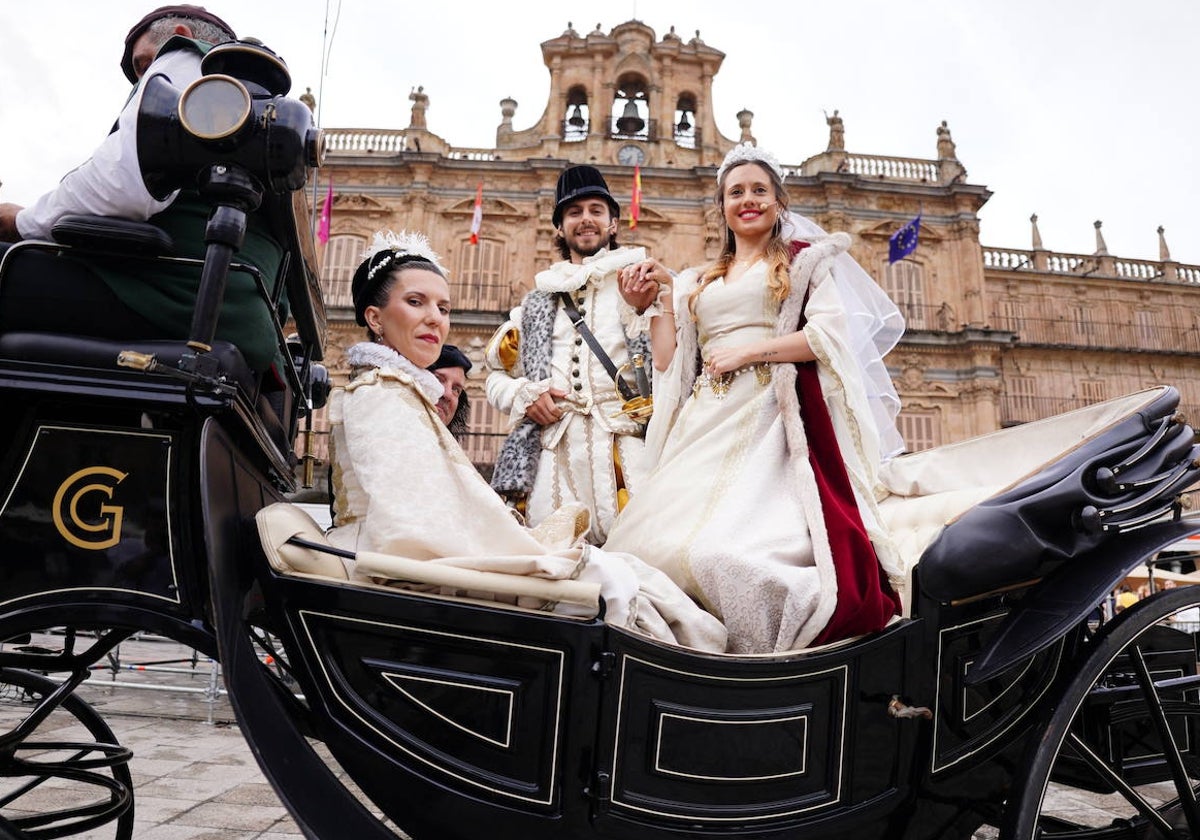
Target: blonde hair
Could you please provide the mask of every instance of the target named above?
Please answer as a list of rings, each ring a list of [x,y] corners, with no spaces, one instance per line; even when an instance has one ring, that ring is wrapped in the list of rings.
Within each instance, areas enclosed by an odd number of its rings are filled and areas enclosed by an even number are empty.
[[[767,175],[775,193],[778,213],[771,237],[763,255],[767,264],[768,286],[777,301],[782,302],[790,292],[790,281],[788,271],[792,256],[789,244],[782,235],[782,219],[788,208],[789,198],[782,179],[773,167],[756,160],[748,160],[723,169],[718,176],[715,199],[724,232],[722,250],[716,261],[703,272],[695,289],[689,296],[688,307],[691,318],[696,319],[695,308],[698,297],[712,280],[725,276],[733,261],[736,246],[733,234],[725,222],[724,205],[724,189],[729,172],[743,165],[756,165]]]

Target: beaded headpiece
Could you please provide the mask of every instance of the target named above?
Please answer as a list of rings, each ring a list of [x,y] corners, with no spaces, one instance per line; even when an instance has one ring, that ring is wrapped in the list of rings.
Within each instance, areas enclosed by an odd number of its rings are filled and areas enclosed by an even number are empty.
[[[745,142],[733,147],[725,157],[717,172],[718,183],[727,170],[742,163],[753,162],[764,164],[776,174],[780,180],[784,181],[784,172],[777,158],[772,154],[749,142]]]
[[[368,279],[372,278],[379,270],[386,270],[387,265],[404,257],[420,258],[433,264],[441,274],[445,274],[445,268],[441,265],[439,255],[433,251],[429,241],[426,236],[418,232],[410,232],[403,230],[398,233],[389,230],[375,233],[372,243],[362,254],[362,259],[370,264]],[[386,258],[382,258],[376,261],[375,257],[385,251],[390,251]]]
[[[375,287],[388,273],[406,262],[419,260],[430,264],[443,277],[447,276],[445,268],[441,265],[439,256],[432,249],[428,239],[422,233],[403,231],[397,233],[389,230],[376,233],[371,244],[362,254],[362,260],[352,279],[351,290],[357,321],[361,326],[365,326],[365,309]]]

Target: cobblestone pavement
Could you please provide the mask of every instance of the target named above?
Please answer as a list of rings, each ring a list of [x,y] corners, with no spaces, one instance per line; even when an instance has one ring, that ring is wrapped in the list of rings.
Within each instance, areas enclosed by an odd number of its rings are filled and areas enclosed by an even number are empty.
[[[282,840],[303,836],[260,771],[236,724],[213,664],[176,643],[148,637],[129,641],[120,646],[115,667],[97,671],[77,692],[102,715],[120,743],[133,751],[131,767],[135,793],[135,823],[133,835],[138,840]],[[14,804],[31,813],[44,813],[79,796],[79,785],[51,780]],[[37,730],[37,741],[93,741],[74,718],[60,711]],[[30,708],[20,692],[9,686],[0,691],[0,731],[5,731]],[[1072,793],[1064,804],[1093,816],[1104,810],[1104,799]],[[92,840],[111,840],[112,825],[75,836]],[[995,840],[996,829],[984,826],[975,835],[975,840]],[[9,791],[12,783],[0,779],[0,790]],[[9,816],[17,811],[11,805],[4,810]]]

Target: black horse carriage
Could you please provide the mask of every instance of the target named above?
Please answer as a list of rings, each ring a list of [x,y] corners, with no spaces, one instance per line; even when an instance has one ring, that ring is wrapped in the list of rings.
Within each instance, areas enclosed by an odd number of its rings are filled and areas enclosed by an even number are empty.
[[[146,182],[167,190],[200,177],[222,223],[211,227],[191,341],[132,335],[127,342],[18,331],[0,335],[4,452],[0,459],[0,651],[0,681],[33,698],[21,720],[0,735],[0,837],[62,837],[99,829],[131,837],[135,802],[127,749],[76,691],[105,653],[140,630],[166,635],[220,660],[237,721],[267,777],[307,837],[395,838],[373,809],[416,838],[806,838],[968,838],[984,822],[1011,838],[1200,838],[1200,689],[1195,628],[1170,619],[1200,605],[1200,586],[1166,590],[1100,623],[1093,613],[1127,573],[1200,527],[1180,516],[1180,496],[1198,476],[1197,448],[1171,388],[1152,390],[990,436],[896,459],[884,515],[915,544],[903,616],[875,635],[784,655],[718,656],[660,644],[604,624],[602,602],[589,619],[347,580],[344,564],[310,519],[284,499],[294,489],[292,444],[300,424],[323,399],[323,314],[309,234],[294,202],[321,143],[304,106],[287,98],[287,69],[260,45],[232,44],[208,55],[204,77],[184,94],[157,78],[142,110]],[[236,254],[238,226],[259,202],[290,251],[280,277],[258,279],[266,299],[289,298],[299,338],[277,340],[293,360],[284,391],[266,392],[233,346],[211,341],[222,286]],[[146,224],[75,218],[56,231],[56,242],[18,243],[0,263],[0,306],[5,278],[61,258],[120,259],[151,272],[171,247]],[[30,815],[21,803],[47,780],[79,786],[86,800],[77,807]],[[93,740],[46,744],[37,729],[52,713],[73,715]],[[1104,817],[1059,806],[1081,791],[1107,801]],[[375,808],[366,806],[313,749],[320,741]],[[566,584],[544,597],[588,600]],[[389,558],[358,557],[385,569]]]

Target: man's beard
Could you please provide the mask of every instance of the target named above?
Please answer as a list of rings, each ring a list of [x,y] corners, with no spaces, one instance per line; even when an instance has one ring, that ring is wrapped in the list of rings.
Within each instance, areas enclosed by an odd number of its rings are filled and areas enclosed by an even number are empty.
[[[592,256],[608,248],[611,242],[611,235],[603,237],[596,247],[589,249],[582,249],[578,244],[578,239],[568,243],[568,247],[571,252],[583,258]]]

